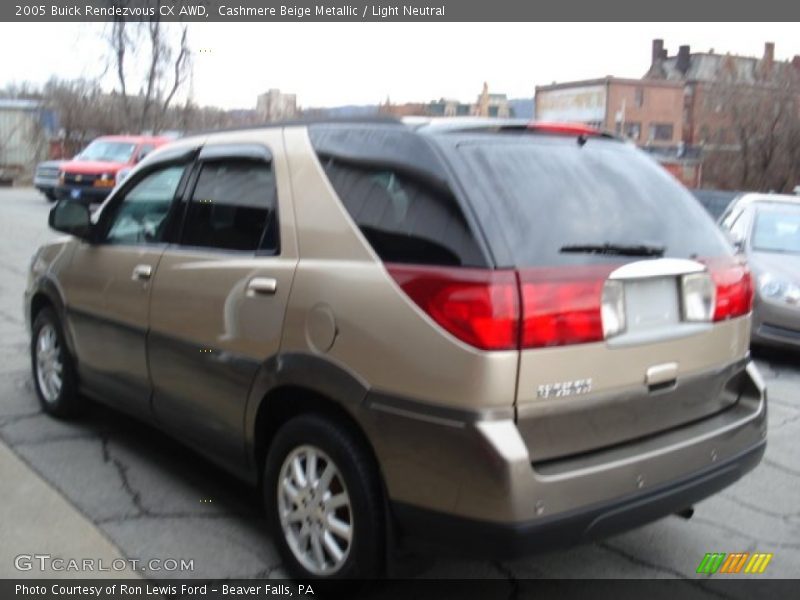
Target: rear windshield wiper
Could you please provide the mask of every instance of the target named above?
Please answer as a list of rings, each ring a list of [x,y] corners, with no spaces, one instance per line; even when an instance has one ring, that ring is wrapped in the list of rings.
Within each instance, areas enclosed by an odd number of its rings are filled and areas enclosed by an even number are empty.
[[[609,255],[630,256],[662,257],[666,249],[662,246],[642,244],[633,244],[629,245],[609,243],[607,242],[602,244],[584,244],[566,245],[560,248],[560,252],[565,253],[577,253]]]

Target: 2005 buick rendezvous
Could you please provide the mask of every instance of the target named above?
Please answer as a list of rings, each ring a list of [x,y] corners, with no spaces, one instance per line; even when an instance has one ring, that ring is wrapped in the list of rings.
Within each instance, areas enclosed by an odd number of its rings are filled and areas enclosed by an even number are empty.
[[[750,275],[700,206],[664,171],[633,146],[590,129],[509,121],[291,123],[185,139],[152,153],[112,194],[93,220],[79,203],[59,203],[51,214],[50,226],[73,235],[40,248],[33,260],[25,301],[32,332],[32,367],[43,409],[58,417],[75,414],[85,395],[154,422],[220,464],[262,487],[269,518],[287,564],[299,575],[349,577],[381,574],[389,546],[412,540],[445,542],[493,556],[509,556],[607,535],[683,509],[732,483],[758,463],[765,449],[765,386],[748,356],[752,294]]]

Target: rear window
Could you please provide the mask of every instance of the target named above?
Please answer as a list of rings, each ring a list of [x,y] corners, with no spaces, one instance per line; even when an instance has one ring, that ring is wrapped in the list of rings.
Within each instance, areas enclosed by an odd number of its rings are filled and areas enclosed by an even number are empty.
[[[347,210],[379,257],[385,262],[450,266],[483,265],[483,258],[453,196],[445,190],[434,187],[389,167],[362,167],[327,158],[321,161],[331,183]]]
[[[449,176],[439,154],[426,138],[398,125],[366,126],[336,124],[332,125],[315,125],[309,128],[310,138],[329,181],[351,217],[380,258],[385,262],[430,265],[485,267],[487,263],[485,251],[480,245],[451,186]]]
[[[731,253],[729,246],[707,213],[688,191],[660,166],[642,152],[618,141],[589,138],[582,146],[575,138],[521,134],[458,134],[436,137],[460,180],[500,266],[544,266],[609,262],[614,256],[564,251],[565,247],[613,245],[617,246],[663,248],[663,256],[687,258],[724,256]],[[631,256],[616,257],[630,262]]]

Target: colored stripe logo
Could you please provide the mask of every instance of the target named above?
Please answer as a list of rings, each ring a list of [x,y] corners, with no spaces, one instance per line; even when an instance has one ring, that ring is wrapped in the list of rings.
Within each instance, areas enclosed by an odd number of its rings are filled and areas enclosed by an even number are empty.
[[[696,571],[699,574],[713,574],[717,573],[728,574],[762,574],[766,569],[773,556],[773,553],[745,553],[706,553],[704,557],[701,561]]]

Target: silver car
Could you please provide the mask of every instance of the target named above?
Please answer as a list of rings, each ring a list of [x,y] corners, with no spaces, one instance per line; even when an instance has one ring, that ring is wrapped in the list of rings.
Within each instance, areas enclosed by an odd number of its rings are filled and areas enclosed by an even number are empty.
[[[751,339],[754,344],[786,348],[800,349],[800,197],[788,195],[745,194],[733,202],[720,219],[721,226],[729,232],[731,240],[747,258],[754,275],[755,291],[753,321]]]
[[[51,202],[55,201],[55,189],[58,184],[61,166],[66,161],[60,160],[49,160],[38,163],[35,170],[33,183],[36,188]]]

